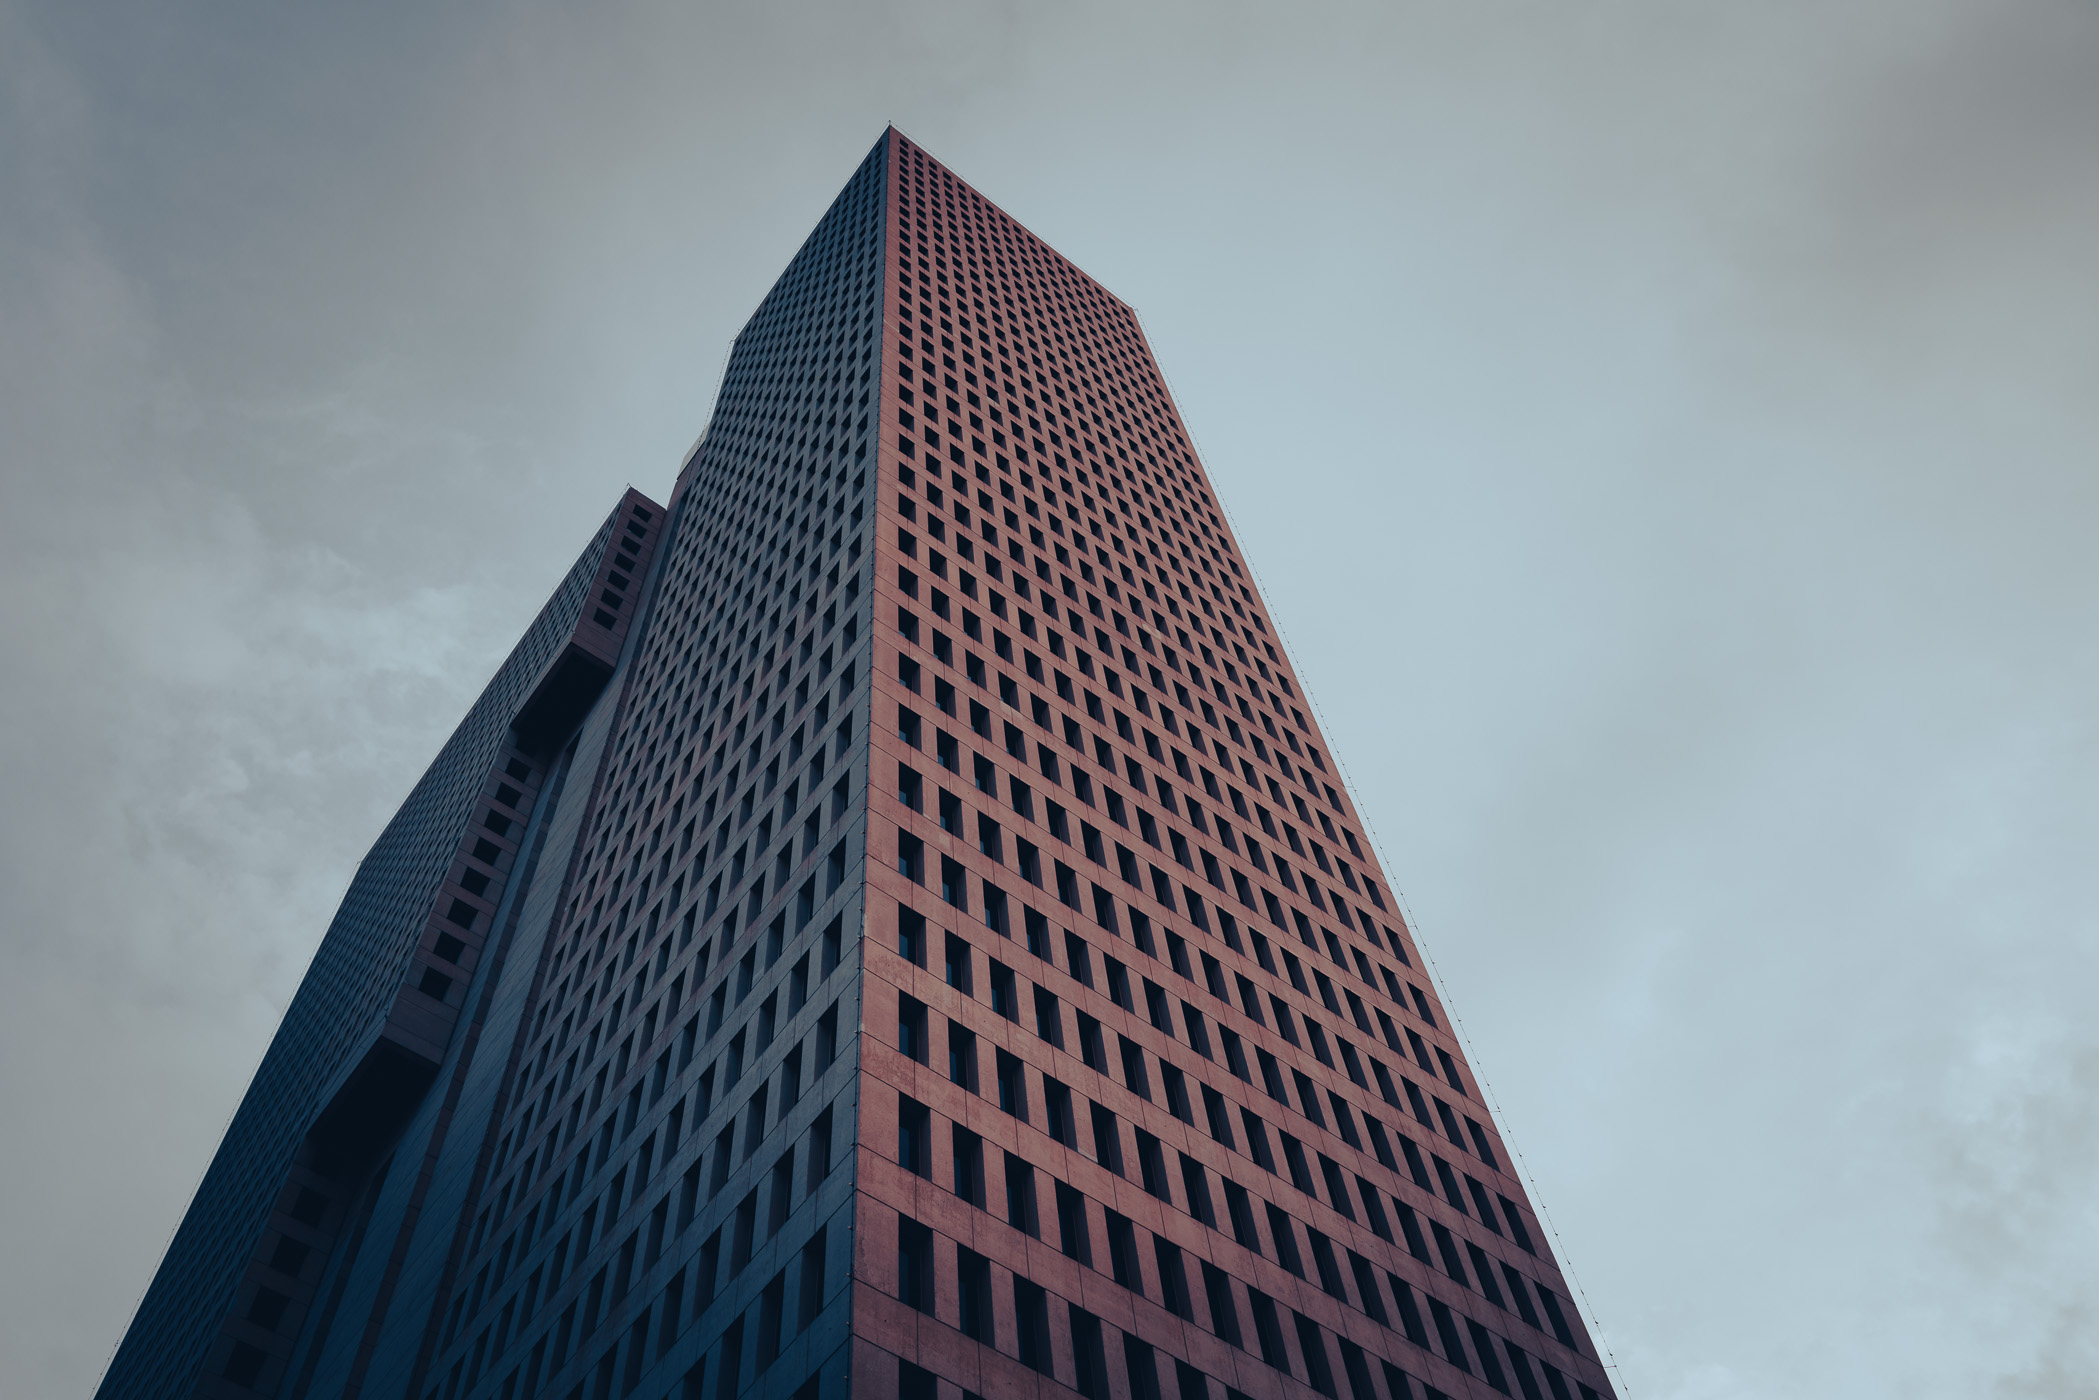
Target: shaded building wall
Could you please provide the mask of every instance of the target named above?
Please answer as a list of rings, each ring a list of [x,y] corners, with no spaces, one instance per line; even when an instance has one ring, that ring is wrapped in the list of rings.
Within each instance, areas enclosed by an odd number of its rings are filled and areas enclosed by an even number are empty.
[[[455,1237],[437,1289],[404,1313],[389,1355],[413,1354],[384,1393],[422,1396],[790,1392],[832,1375],[843,1395],[856,1109],[871,647],[869,610],[873,377],[879,348],[879,192],[886,151],[872,153],[735,342],[715,414],[684,470],[670,506],[671,528],[532,989],[520,992],[510,1067],[482,1133],[483,1166],[447,1214]],[[423,1337],[408,1346],[409,1316],[428,1319]]]

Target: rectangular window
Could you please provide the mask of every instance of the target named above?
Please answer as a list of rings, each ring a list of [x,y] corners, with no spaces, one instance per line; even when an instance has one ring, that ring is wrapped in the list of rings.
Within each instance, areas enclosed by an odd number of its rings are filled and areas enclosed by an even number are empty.
[[[1141,1184],[1148,1193],[1171,1205],[1172,1199],[1167,1179],[1162,1150],[1158,1139],[1143,1129],[1134,1129],[1140,1166]]]
[[[1025,1280],[1016,1274],[1013,1281],[1017,1348],[1021,1363],[1044,1375],[1054,1375],[1048,1326],[1047,1295],[1042,1288]]]
[[[1109,1251],[1111,1272],[1115,1282],[1141,1295],[1144,1293],[1140,1264],[1137,1256],[1133,1225],[1128,1218],[1113,1210],[1106,1210],[1104,1214]]]
[[[1062,1145],[1077,1147],[1071,1090],[1061,1082],[1048,1076],[1043,1076],[1046,1128],[1052,1140]]]
[[[935,1311],[932,1231],[926,1226],[900,1215],[898,1223],[898,1296],[906,1305],[929,1315]]]
[[[1039,1237],[1039,1226],[1032,1166],[1023,1159],[1007,1152],[1004,1159],[1007,1222],[1029,1236]]]
[[[1236,1347],[1243,1347],[1242,1335],[1229,1279],[1221,1269],[1206,1261],[1201,1266],[1207,1301],[1211,1312],[1212,1330],[1222,1339]]]
[[[1269,1225],[1275,1244],[1279,1261],[1295,1276],[1304,1277],[1302,1260],[1297,1247],[1294,1225],[1290,1216],[1271,1203],[1266,1206]]]
[[[1448,1307],[1431,1295],[1426,1300],[1447,1358],[1462,1371],[1469,1374],[1473,1371],[1453,1316]]]
[[[1286,1374],[1290,1373],[1289,1358],[1279,1317],[1273,1300],[1260,1290],[1249,1287],[1248,1292],[1260,1352],[1265,1363]]]
[[[1118,1123],[1113,1112],[1095,1101],[1089,1104],[1094,1147],[1094,1159],[1107,1169],[1119,1176],[1124,1174]]]
[[[897,1160],[905,1169],[923,1177],[931,1177],[930,1112],[926,1106],[901,1095],[898,1113],[898,1137]]]
[[[1155,1262],[1160,1281],[1162,1304],[1170,1313],[1185,1320],[1192,1320],[1194,1314],[1188,1288],[1182,1251],[1162,1237],[1154,1236]]]
[[[1055,1186],[1059,1231],[1059,1247],[1065,1255],[1089,1266],[1092,1262],[1091,1246],[1084,1195],[1076,1189],[1059,1181]]]
[[[1308,1226],[1306,1231],[1322,1289],[1343,1302],[1347,1301],[1346,1289],[1331,1240],[1324,1233]]]
[[[1321,1331],[1313,1321],[1302,1314],[1292,1311],[1301,1351],[1307,1368],[1308,1378],[1314,1390],[1332,1400],[1337,1394],[1329,1357]]]
[[[1361,1305],[1368,1316],[1381,1325],[1389,1325],[1380,1287],[1374,1270],[1367,1260],[1352,1250],[1348,1250],[1348,1256],[1351,1270],[1354,1276]]]
[[[1219,1228],[1209,1192],[1207,1174],[1199,1162],[1182,1152],[1179,1159],[1189,1212],[1199,1221],[1213,1229]]]
[[[969,1204],[982,1208],[986,1206],[983,1161],[982,1140],[978,1135],[956,1123],[952,1128],[953,1188],[957,1196]]]
[[[1184,1029],[1190,1047],[1207,1060],[1214,1060],[1204,1016],[1184,999],[1181,1003]]]
[[[1219,1091],[1204,1083],[1202,1089],[1206,1118],[1211,1136],[1229,1150],[1236,1149],[1227,1102]]]
[[[1061,1049],[1063,1044],[1061,1014],[1058,998],[1046,988],[1037,986],[1034,991],[1035,1015],[1037,1033],[1040,1038]]]
[[[916,966],[924,966],[926,959],[926,921],[924,916],[911,908],[900,904],[898,908],[898,955]],[[922,1054],[913,1057],[924,1059]]]
[[[1023,1122],[1028,1122],[1028,1113],[1023,1062],[1008,1052],[1001,1050],[996,1052],[996,1068],[998,1091],[998,1107]]]
[[[1126,1037],[1118,1034],[1122,1069],[1125,1085],[1130,1091],[1149,1102],[1152,1098],[1148,1083],[1143,1054],[1140,1046]]]
[[[960,1309],[959,1327],[965,1336],[987,1345],[995,1345],[995,1327],[990,1293],[991,1281],[989,1260],[967,1247],[957,1246],[957,1281]]]
[[[1283,1147],[1286,1166],[1293,1183],[1299,1190],[1309,1196],[1317,1196],[1302,1144],[1291,1133],[1279,1131],[1278,1135]],[[1330,1202],[1345,1198],[1345,1192],[1335,1194],[1330,1192]],[[1336,1210],[1344,1208],[1336,1204]]]
[[[1496,1195],[1510,1229],[1510,1233],[1520,1247],[1528,1253],[1536,1254],[1535,1248],[1523,1221],[1521,1213],[1515,1203],[1505,1196]]]
[[[1106,1073],[1106,1067],[1100,1023],[1085,1012],[1075,1013],[1079,1036],[1082,1063],[1097,1072]]]
[[[826,1292],[825,1284],[826,1264],[826,1229],[821,1226],[801,1252],[801,1266],[797,1330],[806,1329],[816,1318],[821,1310]],[[666,1317],[667,1327],[674,1324],[676,1308],[672,1306]]]
[[[927,1030],[927,1011],[924,1004],[907,995],[900,994],[898,1042],[900,1051],[908,1058],[926,1064],[929,1053]]]
[[[972,1093],[978,1091],[976,1035],[960,1022],[950,1020],[948,1024],[948,1062],[947,1071],[950,1081]]]
[[[1076,1376],[1074,1385],[1084,1400],[1106,1400],[1109,1390],[1101,1324],[1098,1317],[1072,1303],[1069,1308]]]

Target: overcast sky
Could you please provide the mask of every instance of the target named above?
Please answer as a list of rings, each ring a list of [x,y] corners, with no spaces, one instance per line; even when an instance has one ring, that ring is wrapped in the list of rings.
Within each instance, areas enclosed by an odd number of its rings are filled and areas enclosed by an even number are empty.
[[[625,484],[662,497],[710,407],[730,339],[889,120],[1136,307],[1340,754],[1628,1396],[1652,1400],[2099,1395],[2099,937],[2099,653],[2099,13],[2088,0],[1144,6],[0,4],[0,1324],[0,1392],[80,1398],[95,1384],[360,856]]]

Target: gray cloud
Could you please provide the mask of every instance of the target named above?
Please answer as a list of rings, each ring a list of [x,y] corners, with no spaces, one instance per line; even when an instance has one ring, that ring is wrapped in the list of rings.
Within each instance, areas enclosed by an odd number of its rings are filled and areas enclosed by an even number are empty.
[[[884,122],[892,119],[1139,308],[1550,1212],[1634,1396],[2091,1395],[2093,1031],[2082,993],[2095,976],[2095,585],[2099,18],[2077,3],[1859,0],[1837,6],[1014,6],[222,7],[213,11],[0,4],[0,706],[0,1114],[0,1368],[10,1395],[79,1396],[92,1386],[359,855],[624,482],[660,492],[706,415],[727,342]]]

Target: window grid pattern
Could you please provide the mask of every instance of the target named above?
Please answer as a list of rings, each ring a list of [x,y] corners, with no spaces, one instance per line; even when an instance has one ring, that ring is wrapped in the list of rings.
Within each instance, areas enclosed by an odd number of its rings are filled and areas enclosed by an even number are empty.
[[[548,956],[501,1111],[490,1122],[490,1166],[461,1236],[415,1392],[432,1396],[565,1394],[580,1386],[743,1385],[815,1369],[844,1339],[851,1173],[836,1173],[851,1140],[865,776],[870,433],[880,296],[879,150],[848,185],[735,342],[709,429],[688,459],[671,503],[672,531]]]
[[[882,1210],[910,1223],[952,1220],[956,1196],[979,1207],[963,1227],[933,1228],[931,1281],[915,1310],[983,1338],[974,1376],[942,1378],[975,1393],[1036,1370],[1086,1393],[1094,1383],[1099,1274],[1123,1284],[1115,1323],[1133,1391],[1192,1383],[1188,1371],[1139,1373],[1162,1354],[1228,1394],[1391,1394],[1602,1395],[1610,1389],[1357,820],[1131,311],[922,152],[895,135],[891,342],[885,355],[875,574],[876,665],[863,1143],[881,1145],[877,1115],[922,1107],[931,1151],[921,1173],[882,1152],[861,1173],[863,1235],[883,1238]],[[922,1042],[973,1045],[974,1066],[910,1053],[886,999],[920,1008]],[[899,1293],[876,1284],[856,1334],[900,1336]],[[990,1278],[990,1322],[964,1318],[955,1269]],[[1022,1281],[1047,1293],[1037,1345]]]

